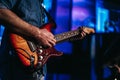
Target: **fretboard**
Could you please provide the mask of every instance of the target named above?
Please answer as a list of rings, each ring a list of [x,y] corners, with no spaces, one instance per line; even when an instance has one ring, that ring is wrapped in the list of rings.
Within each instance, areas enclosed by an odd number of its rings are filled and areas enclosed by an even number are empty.
[[[57,43],[60,42],[65,41],[63,40],[67,40],[80,34],[80,30],[78,29],[76,30],[70,31],[59,34],[55,35],[55,40],[56,38]]]

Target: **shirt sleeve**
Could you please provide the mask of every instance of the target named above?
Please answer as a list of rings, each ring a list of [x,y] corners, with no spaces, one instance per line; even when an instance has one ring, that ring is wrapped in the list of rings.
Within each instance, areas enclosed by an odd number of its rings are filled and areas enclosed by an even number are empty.
[[[12,9],[15,4],[17,1],[18,0],[0,0],[0,8],[7,9]]]

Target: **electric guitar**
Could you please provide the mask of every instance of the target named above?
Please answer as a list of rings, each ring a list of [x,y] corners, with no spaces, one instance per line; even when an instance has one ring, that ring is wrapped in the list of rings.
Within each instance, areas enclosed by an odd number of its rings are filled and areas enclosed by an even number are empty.
[[[54,47],[45,49],[46,48],[44,48],[40,45],[39,45],[34,42],[27,40],[24,38],[16,34],[12,33],[10,33],[10,40],[14,50],[15,50],[18,56],[18,57],[22,63],[25,67],[29,67],[31,66],[35,68],[38,67],[42,67],[47,61],[50,57],[55,56],[61,56],[63,53],[56,50]],[[80,27],[79,29],[71,31],[66,32],[59,34],[55,35],[55,38],[57,42],[58,43],[62,41],[68,40],[72,40],[76,39],[76,36],[80,35],[82,30]],[[52,24],[48,23],[49,24],[45,24],[44,27],[41,28],[45,28],[50,31],[52,26],[53,26]]]

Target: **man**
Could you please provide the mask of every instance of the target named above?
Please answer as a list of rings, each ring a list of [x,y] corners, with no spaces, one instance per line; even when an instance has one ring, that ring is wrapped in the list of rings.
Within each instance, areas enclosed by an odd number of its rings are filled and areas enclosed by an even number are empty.
[[[44,17],[45,13],[43,9],[42,8],[41,3],[42,5],[42,0],[0,0],[0,24],[4,25],[5,29],[2,39],[1,47],[0,48],[0,64],[1,62],[0,69],[0,76],[1,80],[43,80],[46,73],[46,69],[45,65],[39,70],[34,72],[30,72],[25,70],[21,65],[18,60],[15,54],[14,49],[13,51],[9,40],[9,33],[14,33],[21,36],[21,35],[27,38],[34,39],[37,43],[38,44],[42,45],[43,47],[48,48],[55,46],[56,42],[56,41],[53,34],[47,30],[43,28],[40,29],[38,28],[44,24]],[[94,33],[94,30],[90,28],[85,28],[83,32],[81,34],[83,38],[86,34]]]

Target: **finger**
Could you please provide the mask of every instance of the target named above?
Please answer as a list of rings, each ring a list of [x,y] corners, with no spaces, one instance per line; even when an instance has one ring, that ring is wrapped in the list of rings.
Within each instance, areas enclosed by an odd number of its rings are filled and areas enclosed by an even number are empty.
[[[43,44],[43,48],[49,48],[53,46],[48,42],[47,42]]]
[[[54,39],[49,39],[49,43],[53,46],[55,46],[56,42],[56,40]]]
[[[86,35],[86,34],[83,30],[81,34],[81,39],[83,39]]]
[[[90,28],[92,29],[88,29],[88,32],[91,33],[95,33],[94,29]]]
[[[91,33],[95,33],[95,30],[93,29],[92,28]]]
[[[83,31],[82,30],[81,35],[82,37],[86,36],[87,33]]]
[[[83,31],[88,34],[95,33],[94,29],[92,28],[83,27]]]
[[[56,42],[56,40],[54,39],[49,39],[45,42],[44,43],[44,47],[47,48],[55,46]]]
[[[54,38],[52,38],[51,41],[54,41],[52,42],[56,43],[56,39]]]

